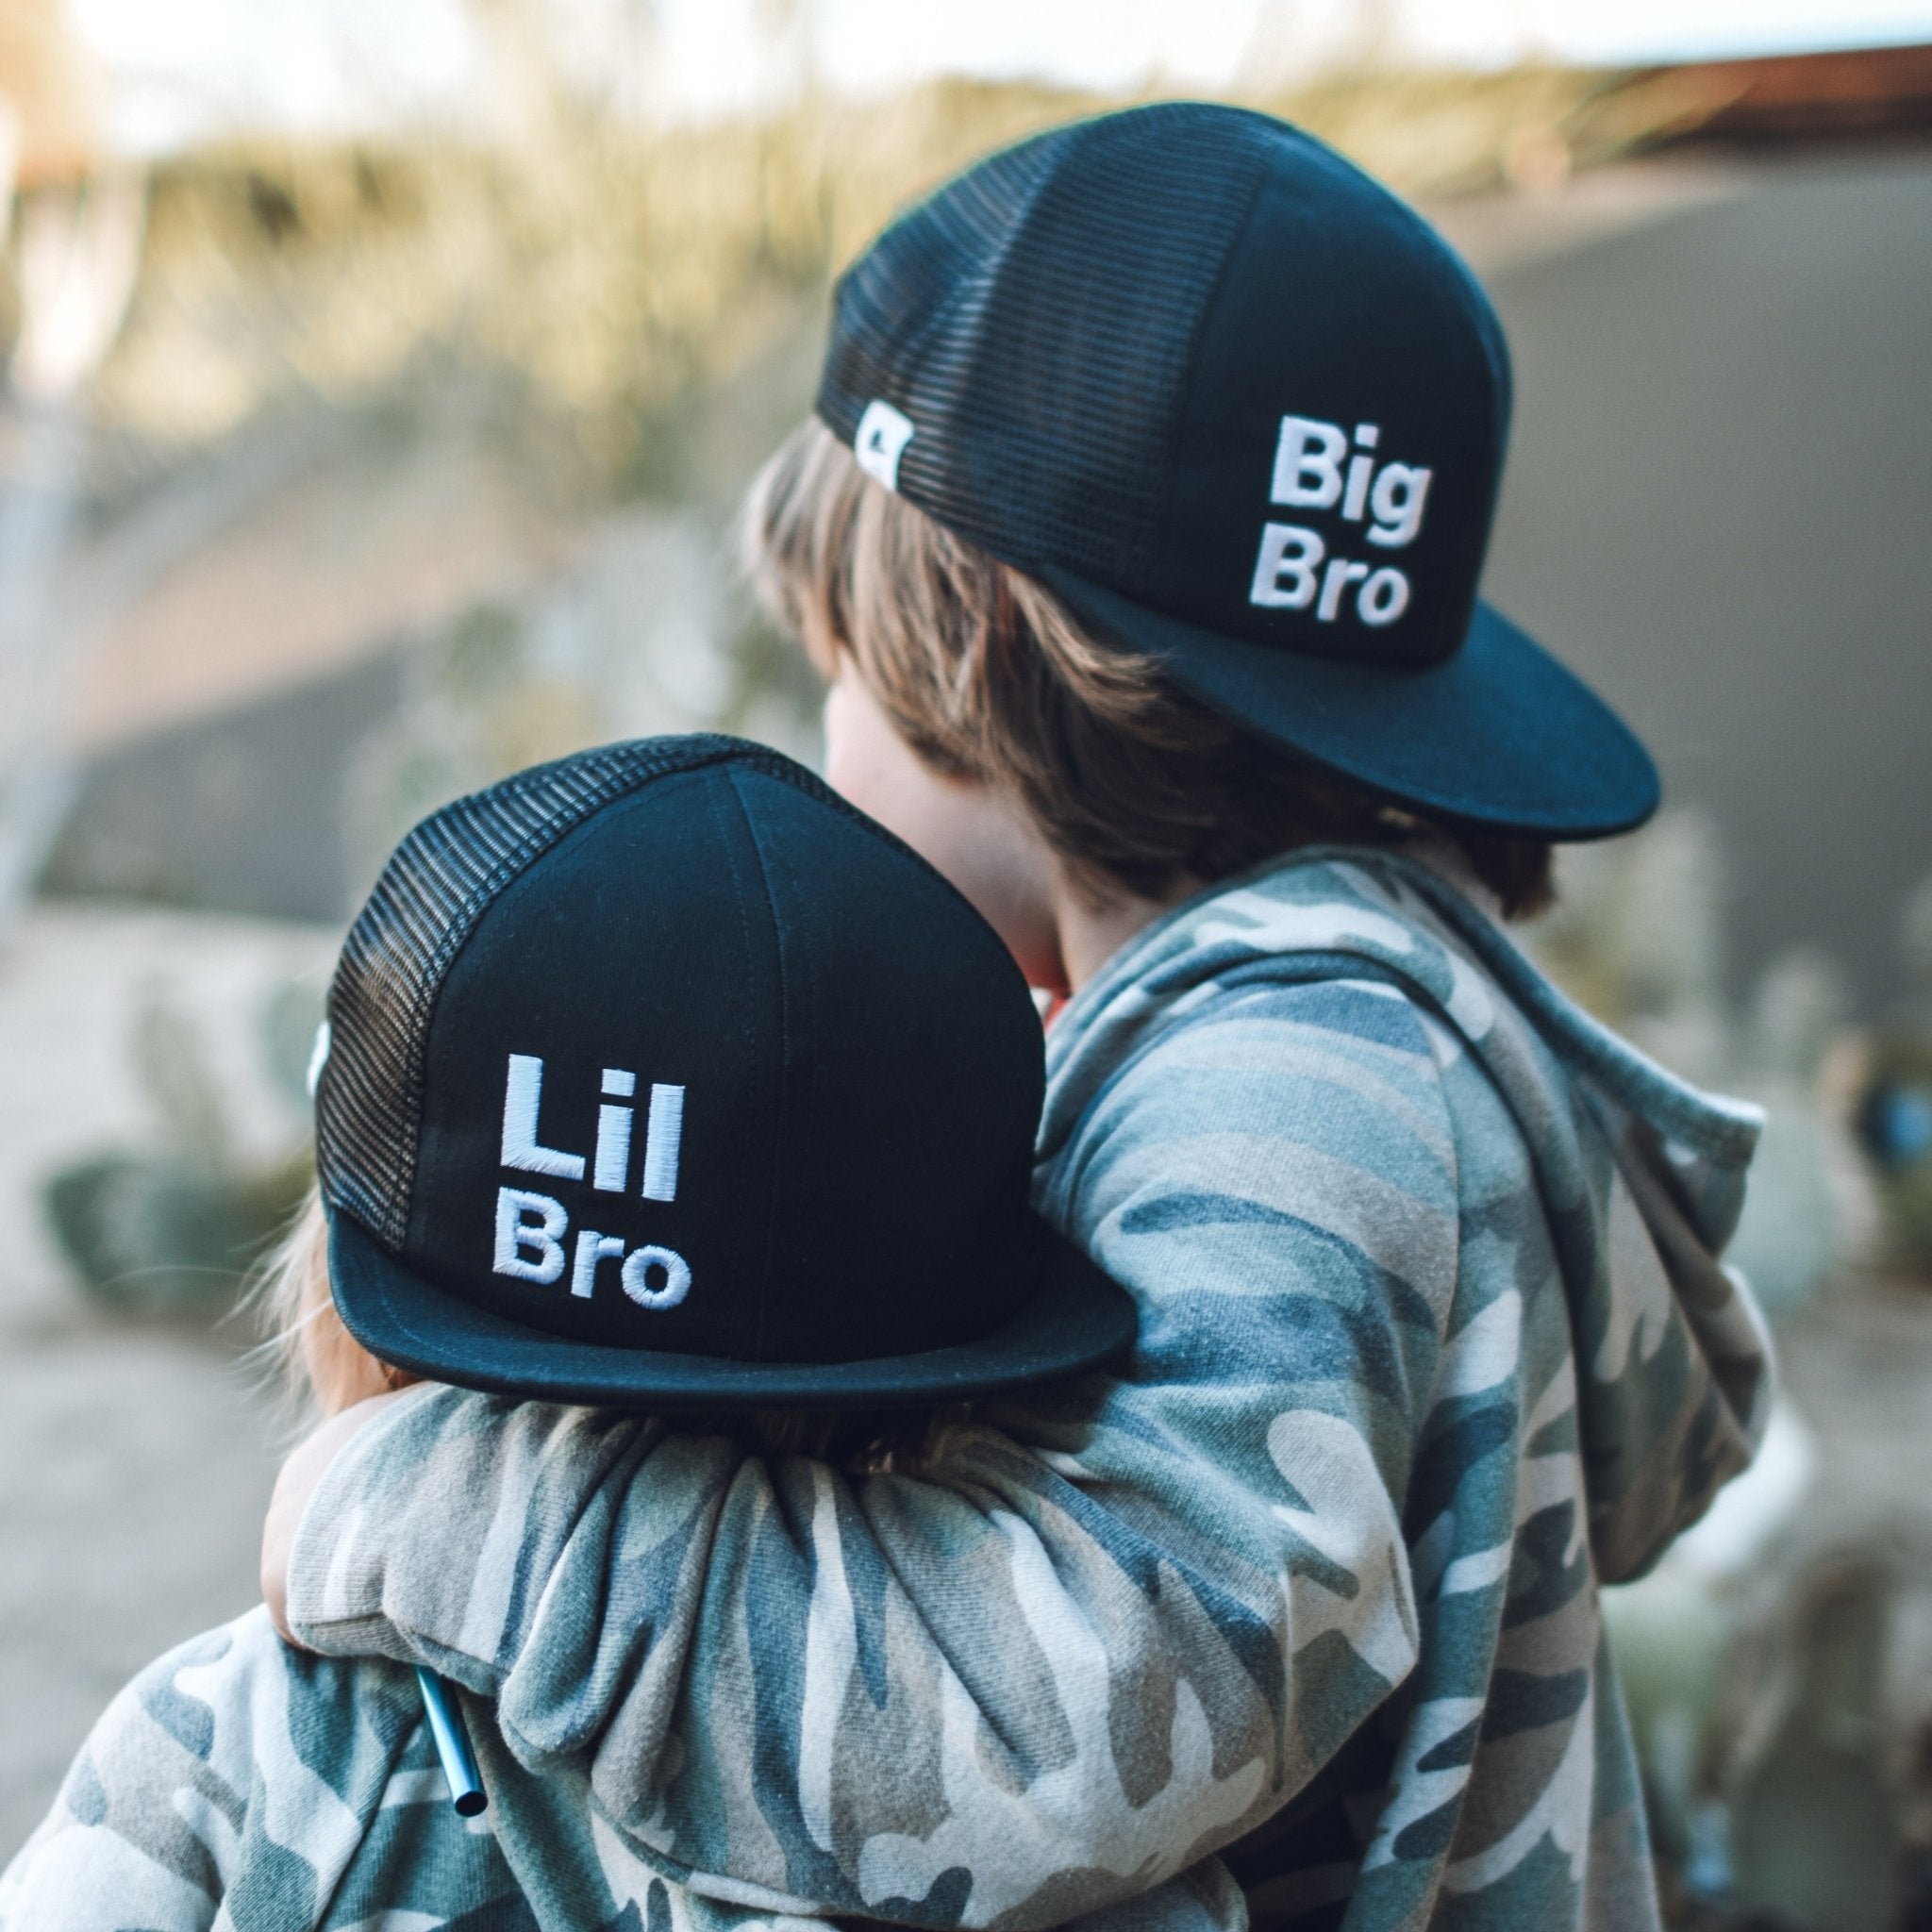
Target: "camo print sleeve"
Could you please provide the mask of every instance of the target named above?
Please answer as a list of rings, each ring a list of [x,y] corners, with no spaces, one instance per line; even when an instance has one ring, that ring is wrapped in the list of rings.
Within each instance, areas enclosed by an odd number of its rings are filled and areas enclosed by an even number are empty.
[[[66,1776],[52,1811],[0,1877],[0,1932],[111,1932],[136,1924],[158,1932],[203,1932],[213,1925],[231,1873],[235,1819],[245,1807],[245,1796],[209,1765],[208,1752],[214,1724],[182,1724],[181,1716],[209,1720],[218,1701],[233,1722],[232,1698],[188,1701],[176,1687],[234,1678],[232,1634],[224,1630],[200,1638],[154,1664],[117,1696],[98,1722]]]
[[[431,1658],[499,1702],[508,1753],[549,1783],[575,1776],[604,1837],[700,1899],[1023,1931],[1091,1913],[1177,1928],[1239,1880],[1252,1931],[1645,1932],[1658,1918],[1634,1755],[1597,1603],[1598,1580],[1639,1574],[1753,1454],[1771,1399],[1769,1345],[1747,1290],[1717,1258],[1735,1225],[1757,1126],[1752,1110],[1688,1089],[1575,1010],[1436,867],[1400,854],[1303,854],[1178,908],[1111,959],[1053,1026],[1037,1180],[1041,1208],[1136,1294],[1141,1335],[1119,1379],[984,1411],[926,1478],[848,1479],[816,1462],[746,1459],[722,1441],[601,1416],[425,1391],[337,1458],[297,1538],[290,1608],[319,1648]]]
[[[291,1652],[259,1609],[180,1646],[141,1673],[111,1704],[78,1754],[48,1818],[0,1877],[0,1932],[428,1932],[487,1924],[495,1932],[538,1932],[493,1837],[456,1818],[409,1675],[381,1662],[343,1663]],[[545,1925],[583,1924],[555,1914]]]
[[[506,1743],[533,1771],[587,1766],[591,1803],[657,1868],[709,1896],[941,1925],[1048,1926],[1145,1892],[1265,1819],[1311,1778],[1415,1665],[1417,1612],[1399,1514],[1457,1270],[1457,1162],[1434,1058],[1414,1010],[1385,985],[1335,983],[1232,993],[1115,1066],[1056,1169],[1048,1207],[1139,1299],[1141,1337],[1124,1375],[986,1414],[957,1433],[929,1474],[850,1479],[813,1460],[748,1458],[724,1442],[608,1416],[434,1390],[397,1407],[336,1460],[297,1537],[289,1608],[301,1636],[318,1648],[426,1659],[496,1700]]]

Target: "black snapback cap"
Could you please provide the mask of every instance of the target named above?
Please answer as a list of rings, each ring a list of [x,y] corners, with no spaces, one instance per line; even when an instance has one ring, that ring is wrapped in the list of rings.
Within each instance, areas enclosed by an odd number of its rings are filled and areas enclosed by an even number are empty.
[[[1029,1179],[1043,1088],[1042,1031],[1024,980],[993,930],[933,868],[791,761],[766,749],[710,735],[617,744],[537,768],[437,811],[402,841],[351,930],[333,985],[315,1111],[335,1299],[350,1332],[386,1362],[471,1388],[580,1403],[662,1407],[925,1405],[1077,1373],[1124,1351],[1136,1331],[1131,1298],[1029,1208]]]
[[[1573,675],[1476,596],[1505,458],[1510,391],[1507,347],[1487,295],[1445,242],[1411,209],[1317,141],[1261,113],[1208,104],[1160,104],[1087,120],[1039,136],[981,161],[895,222],[840,280],[817,411],[874,476],[958,533],[1043,583],[1104,641],[1155,655],[1180,687],[1262,737],[1397,800],[1499,830],[1563,840],[1603,836],[1641,824],[1658,803],[1655,765],[1627,727]]]

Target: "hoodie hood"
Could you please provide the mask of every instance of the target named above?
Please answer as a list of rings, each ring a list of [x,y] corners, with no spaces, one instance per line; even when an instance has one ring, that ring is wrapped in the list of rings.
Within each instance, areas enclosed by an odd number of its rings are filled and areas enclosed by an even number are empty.
[[[1390,984],[1425,1011],[1479,1067],[1511,1115],[1550,1227],[1567,1300],[1576,1364],[1576,1424],[1591,1502],[1590,1535],[1599,1577],[1610,1583],[1640,1574],[1751,1457],[1768,1419],[1772,1377],[1769,1336],[1746,1284],[1718,1258],[1736,1227],[1763,1116],[1754,1106],[1701,1092],[1645,1058],[1560,994],[1477,902],[1482,893],[1441,851],[1306,850],[1196,896],[1136,937],[1059,1013],[1048,1036],[1049,1090],[1040,1152],[1044,1174],[1111,1072],[1215,995],[1245,984],[1364,978]],[[1690,1428],[1662,1429],[1690,1396],[1696,1407]],[[1658,1458],[1659,1434],[1673,1438],[1674,1455]]]
[[[1467,897],[1413,858],[1308,854],[1195,899],[1126,948],[1050,1029],[1041,1209],[1135,1296],[1141,1328],[1119,1370],[987,1405],[942,1434],[918,1472],[857,1472],[628,1415],[425,1389],[383,1416],[331,1465],[304,1513],[291,1564],[289,1620],[304,1644],[426,1661],[494,1706],[470,1705],[503,1851],[556,1924],[636,1923],[653,1886],[729,1907],[648,1908],[648,1924],[728,1932],[749,1912],[868,1917],[950,1932],[1204,1932],[1257,1923],[1395,1932],[1433,1923],[1655,1931],[1639,1783],[1593,1587],[1641,1569],[1748,1457],[1764,1410],[1767,1356],[1748,1298],[1714,1260],[1736,1215],[1754,1119],[1670,1080],[1559,1000]]]

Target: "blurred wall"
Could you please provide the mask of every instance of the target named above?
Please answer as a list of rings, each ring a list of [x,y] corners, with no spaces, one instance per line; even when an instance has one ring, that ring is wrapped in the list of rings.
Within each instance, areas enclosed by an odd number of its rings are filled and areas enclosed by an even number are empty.
[[[1819,941],[1839,958],[1867,1007],[1890,999],[1904,983],[1895,926],[1904,894],[1932,869],[1932,154],[1777,163],[1739,174],[1733,191],[1609,236],[1489,274],[1514,348],[1518,386],[1514,443],[1487,586],[1490,595],[1597,683],[1657,749],[1671,805],[1705,808],[1718,822],[1731,867],[1733,967],[1749,972],[1791,941]]]
[[[1488,584],[1493,597],[1599,685],[1657,749],[1671,805],[1707,810],[1729,859],[1731,969],[1742,980],[1792,941],[1823,944],[1840,960],[1868,1013],[1896,995],[1905,972],[1893,931],[1905,895],[1932,867],[1932,694],[1926,675],[1932,604],[1932,148],[1857,158],[1646,162],[1579,175],[1544,193],[1499,192],[1440,205],[1496,295],[1514,346],[1519,389],[1514,445]],[[181,722],[163,739],[101,749],[49,874],[56,890],[134,893],[237,909],[341,917],[349,866],[328,814],[383,686],[358,664],[423,622],[341,622],[339,667],[288,700]],[[148,602],[173,610],[172,629],[140,608],[102,644],[98,672],[171,638],[250,662],[304,610],[385,603],[395,557],[340,553],[297,488],[249,521],[315,540],[255,573],[291,611],[287,621],[249,620],[231,590],[247,528],[158,587]],[[703,498],[717,518],[764,447],[808,405],[812,357],[789,350],[708,383],[691,383],[675,437],[660,424],[645,440],[680,448],[727,441],[731,457],[664,483],[665,499]],[[408,536],[390,550],[443,559],[453,616],[514,545],[452,530],[443,489],[385,494],[378,523]],[[824,298],[802,283],[778,308],[798,346],[815,338]],[[619,641],[664,601],[656,586],[612,604]],[[544,554],[565,578],[581,567],[561,537]],[[666,728],[686,714],[656,708],[633,728]],[[292,759],[287,738],[314,735]]]

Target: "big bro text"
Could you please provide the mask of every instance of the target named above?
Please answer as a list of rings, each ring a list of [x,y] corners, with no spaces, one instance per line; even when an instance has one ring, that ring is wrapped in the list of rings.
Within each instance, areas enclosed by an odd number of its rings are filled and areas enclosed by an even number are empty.
[[[1340,425],[1288,414],[1281,421],[1270,501],[1305,509],[1334,511],[1345,522],[1369,525],[1362,534],[1368,543],[1390,551],[1407,547],[1421,530],[1432,471],[1400,462],[1377,462],[1378,424],[1357,424],[1352,440]],[[1408,576],[1396,566],[1329,556],[1327,541],[1313,527],[1272,521],[1264,525],[1250,595],[1253,605],[1274,608],[1313,609],[1318,622],[1336,622],[1350,592],[1354,615],[1365,625],[1380,627],[1396,622],[1411,599]]]

